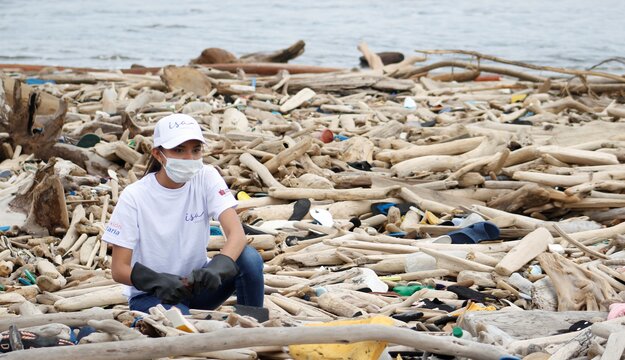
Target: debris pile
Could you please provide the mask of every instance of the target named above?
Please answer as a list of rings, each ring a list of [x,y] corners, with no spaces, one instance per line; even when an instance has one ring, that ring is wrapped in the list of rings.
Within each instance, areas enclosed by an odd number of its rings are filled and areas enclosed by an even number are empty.
[[[157,358],[161,357],[238,359],[269,358],[360,358],[450,356],[497,359],[505,355],[562,358],[620,357],[623,351],[625,287],[625,145],[624,76],[607,73],[531,66],[474,53],[482,62],[450,60],[416,66],[423,58],[411,57],[387,66],[362,43],[369,70],[292,74],[287,63],[273,75],[257,75],[240,70],[232,73],[201,65],[120,72],[4,68],[0,76],[0,276],[0,331],[25,339],[28,331],[38,338],[75,342],[79,327],[90,326],[98,331],[80,337],[80,345],[26,350],[22,353],[56,358]],[[110,252],[100,236],[123,188],[144,175],[150,152],[155,121],[176,111],[198,119],[210,144],[205,149],[204,162],[217,168],[239,200],[238,211],[250,242],[264,258],[268,320],[240,314],[232,298],[216,311],[194,311],[183,331],[173,323],[165,309],[154,307],[149,315],[128,310],[126,299],[110,274]],[[225,240],[216,221],[207,248],[208,255],[218,252]],[[517,70],[518,65],[559,74],[550,77]],[[484,65],[483,60],[499,61],[507,66]],[[337,330],[325,331],[320,322]],[[185,337],[186,331],[203,333]]]

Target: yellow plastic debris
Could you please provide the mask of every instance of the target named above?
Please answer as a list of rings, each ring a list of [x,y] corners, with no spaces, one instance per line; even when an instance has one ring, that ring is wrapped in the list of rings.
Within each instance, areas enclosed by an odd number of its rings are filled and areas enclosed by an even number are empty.
[[[239,201],[250,200],[251,198],[247,193],[243,191],[239,191],[236,195],[236,196]]]
[[[448,315],[451,316],[460,316],[467,312],[480,311],[495,311],[498,309],[494,306],[490,305],[486,306],[470,301],[469,302],[466,306],[462,308],[449,313]]]
[[[511,102],[511,104],[524,101],[527,96],[527,94],[515,94],[511,96],[510,104]]]
[[[424,215],[421,221],[422,224],[426,224],[437,225],[441,223],[442,221],[435,215],[431,212],[426,210]]]
[[[315,344],[293,345],[289,346],[289,352],[291,357],[296,360],[320,360],[324,359],[335,360],[341,359],[362,360],[377,360],[380,356],[388,344],[382,341],[364,341],[348,344]],[[304,326],[333,326],[356,325],[375,324],[392,326],[394,323],[393,319],[385,316],[376,316],[371,318],[352,320],[343,320],[321,323],[308,324]]]
[[[495,311],[497,310],[495,306],[489,305],[490,306],[485,306],[475,303],[470,303],[466,308],[466,312],[477,311]]]
[[[387,276],[381,276],[378,278],[382,281],[386,281],[397,282],[402,280],[401,276],[397,275],[389,275]]]

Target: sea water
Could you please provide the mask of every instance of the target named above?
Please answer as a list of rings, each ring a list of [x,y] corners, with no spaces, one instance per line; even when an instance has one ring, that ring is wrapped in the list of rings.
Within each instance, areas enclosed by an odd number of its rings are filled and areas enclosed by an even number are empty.
[[[625,55],[625,22],[621,19],[625,11],[625,2],[618,0],[526,0],[522,1],[476,0],[457,1],[443,0],[391,0],[387,1],[349,0],[284,1],[270,0],[213,1],[165,0],[136,1],[120,0],[43,1],[0,0],[0,63],[46,64],[106,68],[125,68],[133,64],[152,66],[187,63],[205,48],[218,47],[226,49],[238,56],[252,52],[273,50],[285,47],[300,39],[306,42],[306,52],[293,63],[346,67],[359,66],[357,44],[364,39],[373,51],[400,51],[406,55],[415,55],[414,49],[468,49],[529,63],[579,68],[587,68],[605,59]],[[619,71],[625,69],[624,63],[611,62],[604,69]]]

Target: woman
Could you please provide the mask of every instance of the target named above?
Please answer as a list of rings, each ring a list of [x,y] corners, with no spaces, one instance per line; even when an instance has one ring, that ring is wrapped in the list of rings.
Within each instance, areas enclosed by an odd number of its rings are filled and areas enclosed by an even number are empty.
[[[263,303],[264,288],[262,259],[256,250],[248,246],[241,224],[234,208],[237,203],[222,177],[214,168],[202,163],[202,146],[205,142],[199,125],[191,116],[180,114],[173,114],[163,118],[157,123],[154,133],[154,144],[147,173],[142,179],[126,187],[120,197],[102,239],[112,245],[112,275],[114,280],[127,285],[125,292],[129,299],[129,305],[132,310],[148,312],[149,308],[160,303],[167,306],[176,305],[185,314],[189,314],[189,308],[204,309],[216,309],[236,290],[237,304],[260,307]],[[211,259],[206,257],[206,245],[209,239],[211,217],[219,220],[227,240],[220,253]]]

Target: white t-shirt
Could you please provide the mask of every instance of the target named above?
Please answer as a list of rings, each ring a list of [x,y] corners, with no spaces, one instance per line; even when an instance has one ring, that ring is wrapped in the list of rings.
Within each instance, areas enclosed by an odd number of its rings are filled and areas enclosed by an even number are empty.
[[[140,180],[126,187],[120,196],[102,238],[106,242],[133,250],[131,266],[139,262],[157,272],[163,272],[185,277],[195,269],[205,266],[207,262],[206,249],[210,234],[210,219],[217,219],[224,210],[237,206],[237,202],[219,173],[211,166],[205,165],[201,171],[179,189],[168,189],[159,184],[154,173],[148,174]],[[124,293],[130,298],[142,292],[131,286],[126,286]]]

